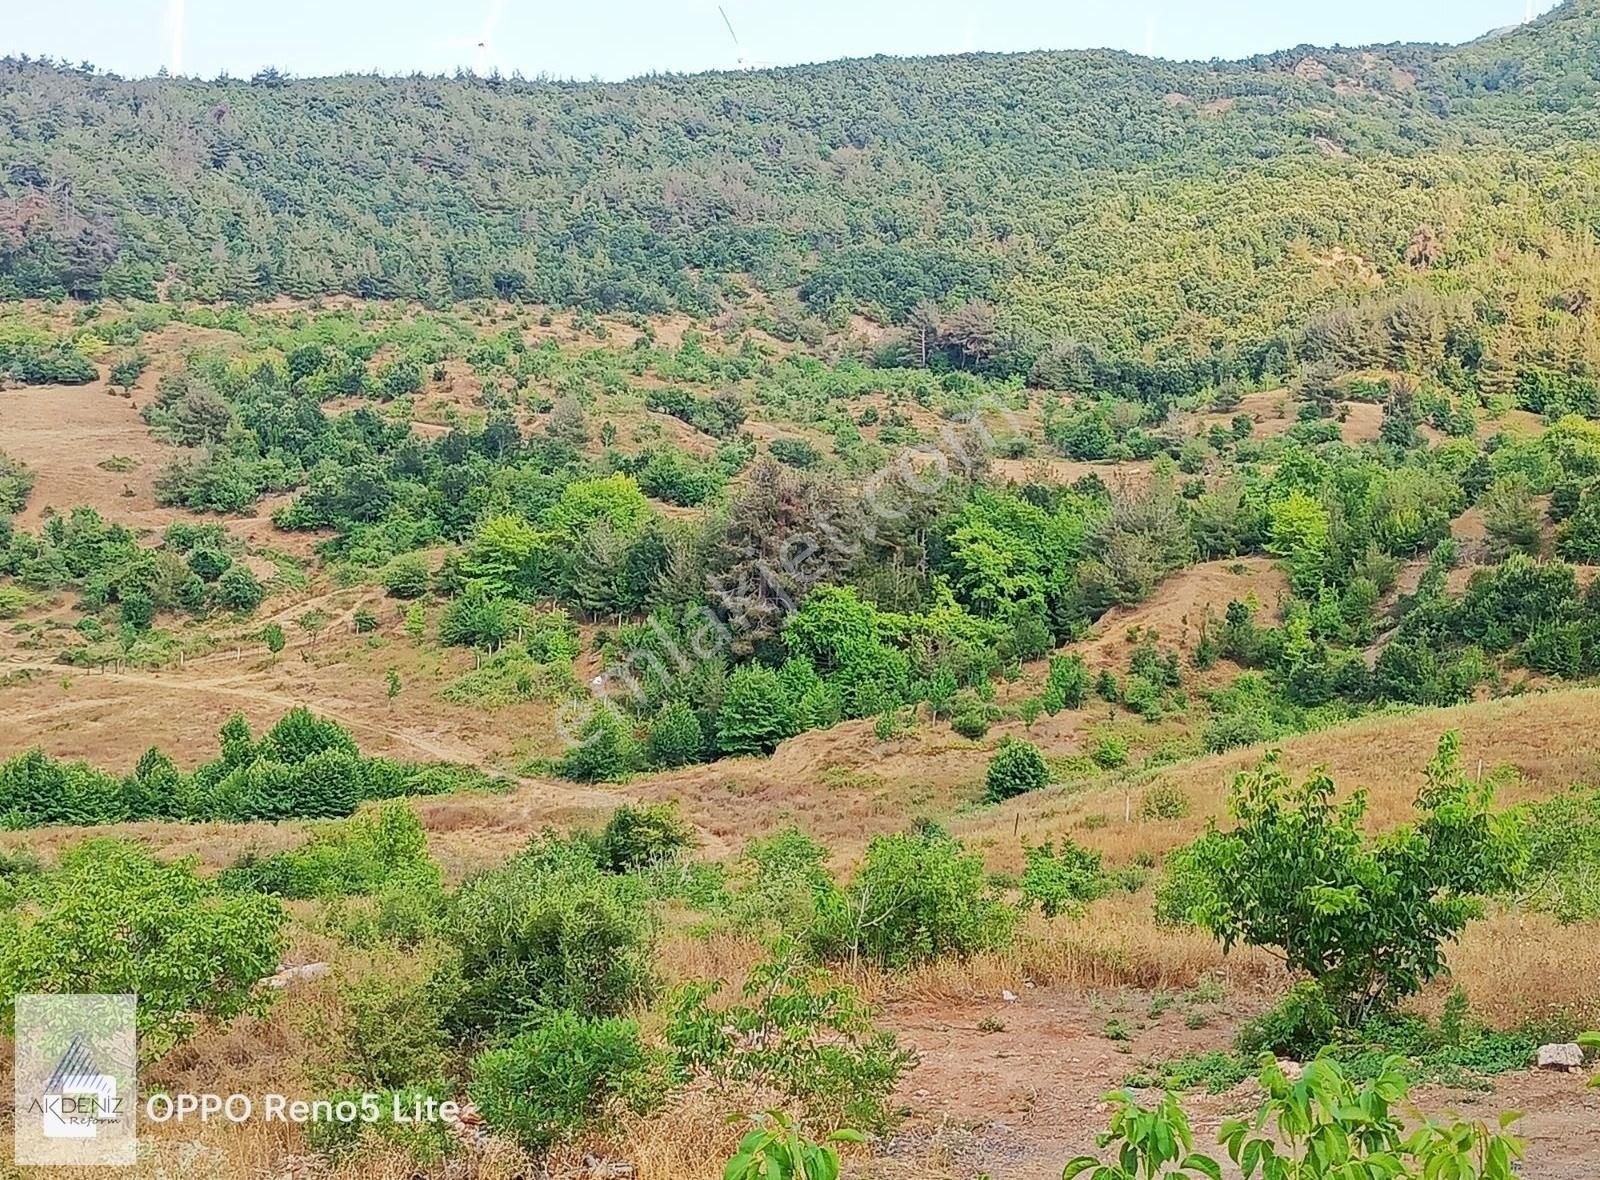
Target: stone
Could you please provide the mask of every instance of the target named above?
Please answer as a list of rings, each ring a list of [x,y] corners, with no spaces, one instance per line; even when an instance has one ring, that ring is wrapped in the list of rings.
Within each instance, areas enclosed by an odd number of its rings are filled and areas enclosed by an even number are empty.
[[[1581,1069],[1583,1060],[1583,1051],[1577,1043],[1543,1045],[1538,1049],[1536,1062],[1539,1069],[1567,1072]]]
[[[268,988],[283,989],[293,984],[323,978],[331,972],[331,965],[326,962],[314,962],[291,967],[284,966],[276,973],[263,979],[261,983]]]

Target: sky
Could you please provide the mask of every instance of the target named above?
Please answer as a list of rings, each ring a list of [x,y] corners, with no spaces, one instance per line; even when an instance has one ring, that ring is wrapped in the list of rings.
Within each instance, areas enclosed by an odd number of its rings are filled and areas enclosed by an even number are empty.
[[[457,69],[614,80],[643,74],[792,64],[880,53],[902,55],[1108,47],[1170,58],[1231,58],[1304,44],[1467,40],[1554,7],[1554,0],[1214,0],[787,0],[721,0],[696,0],[51,0],[0,0],[0,55],[27,53],[90,63],[129,77],[156,73],[247,76],[269,65],[299,77],[344,72],[450,72]]]

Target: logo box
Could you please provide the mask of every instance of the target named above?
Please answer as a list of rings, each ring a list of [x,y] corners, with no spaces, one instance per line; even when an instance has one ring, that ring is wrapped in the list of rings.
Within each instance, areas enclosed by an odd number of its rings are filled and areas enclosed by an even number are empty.
[[[28,994],[17,996],[15,1027],[15,1163],[20,1166],[130,1166],[136,1163],[136,999],[134,995]]]

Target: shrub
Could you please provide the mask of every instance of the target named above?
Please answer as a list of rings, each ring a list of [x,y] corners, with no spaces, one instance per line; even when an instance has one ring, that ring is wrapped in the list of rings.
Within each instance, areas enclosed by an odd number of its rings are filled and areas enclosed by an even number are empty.
[[[951,720],[951,727],[958,735],[971,740],[979,740],[987,734],[991,724],[986,712],[981,705],[972,705],[955,714]]]
[[[1128,747],[1125,741],[1113,735],[1106,735],[1099,738],[1091,751],[1091,759],[1097,767],[1104,771],[1112,771],[1126,766],[1128,761]]]
[[[569,749],[556,768],[563,777],[580,782],[602,782],[619,780],[638,768],[641,758],[641,751],[630,724],[614,706],[601,702],[580,730],[578,743]]]
[[[745,926],[770,925],[781,931],[801,930],[809,927],[815,915],[817,896],[835,884],[826,867],[827,849],[799,830],[791,826],[764,839],[752,840],[745,849],[740,867],[745,883],[734,899],[733,912],[736,922]]]
[[[1484,1124],[1452,1123],[1424,1117],[1420,1130],[1410,1131],[1401,1115],[1410,1087],[1397,1059],[1381,1063],[1370,1080],[1358,1088],[1336,1061],[1324,1057],[1308,1063],[1299,1079],[1291,1081],[1276,1060],[1263,1056],[1258,1081],[1265,1098],[1254,1115],[1225,1119],[1218,1136],[1235,1168],[1248,1175],[1324,1180],[1337,1176],[1389,1177],[1398,1180],[1452,1176],[1512,1180],[1523,1142],[1506,1131],[1517,1116],[1502,1116],[1495,1131]],[[1130,1091],[1107,1095],[1112,1111],[1109,1131],[1097,1138],[1100,1150],[1110,1149],[1118,1164],[1104,1165],[1092,1155],[1068,1161],[1062,1180],[1088,1175],[1098,1180],[1129,1180],[1155,1176],[1218,1177],[1223,1170],[1216,1160],[1195,1151],[1192,1130],[1174,1095],[1168,1092],[1154,1109],[1144,1109]]]
[[[1265,1052],[1297,1060],[1309,1060],[1332,1041],[1339,1027],[1339,1017],[1323,989],[1315,981],[1303,980],[1294,985],[1278,1003],[1265,1012],[1241,1025],[1235,1040],[1236,1049],[1247,1056]]]
[[[260,757],[291,764],[302,763],[316,755],[334,752],[355,756],[360,755],[357,746],[350,732],[336,722],[318,716],[305,707],[298,706],[289,710],[263,737],[255,751]]]
[[[367,895],[394,879],[403,880],[408,888],[437,890],[440,873],[427,854],[425,833],[415,812],[405,803],[385,803],[349,821],[318,829],[304,847],[261,859],[249,854],[218,876],[224,888],[253,890],[290,898],[304,898]]]
[[[235,563],[222,573],[217,580],[215,592],[217,603],[226,609],[241,613],[247,613],[256,609],[265,597],[264,588],[247,567]]]
[[[629,873],[672,862],[695,845],[695,830],[679,815],[675,801],[651,806],[622,806],[613,813],[599,837],[598,846],[603,866],[613,873]]]
[[[1087,701],[1089,686],[1089,675],[1081,655],[1064,655],[1051,658],[1042,704],[1045,710],[1052,715],[1064,709],[1078,709]]]
[[[187,1038],[197,1017],[227,1020],[247,1010],[256,981],[276,969],[283,946],[284,912],[277,901],[254,895],[230,895],[197,874],[194,861],[158,862],[136,844],[102,838],[84,842],[62,854],[59,866],[39,888],[39,903],[11,916],[0,944],[0,1018],[9,1023],[19,993],[137,993],[140,1049],[151,1058]]]
[[[643,1046],[635,1021],[616,1017],[587,1018],[569,1010],[556,1010],[502,1047],[482,1053],[472,1061],[469,1092],[488,1124],[533,1152],[541,1152],[603,1118],[615,1105],[642,1112],[659,1099],[662,1087],[658,1064]]]
[[[797,1125],[780,1112],[769,1112],[759,1120],[760,1124],[742,1139],[735,1153],[723,1169],[724,1180],[824,1180],[840,1175],[838,1155],[832,1144],[836,1142],[862,1142],[862,1136],[850,1129],[837,1130],[820,1144],[809,1140]]]
[[[788,438],[780,438],[770,441],[768,448],[773,458],[779,462],[791,467],[803,469],[815,467],[821,462],[822,455],[815,447],[804,439]]]
[[[706,754],[704,732],[698,715],[686,701],[675,699],[666,703],[650,721],[647,746],[651,761],[657,766],[671,768],[687,765],[701,761]]]
[[[1154,916],[1158,926],[1190,926],[1198,924],[1198,915],[1216,903],[1209,877],[1199,863],[1196,848],[1192,844],[1174,850],[1168,855],[1154,893]]]
[[[794,734],[789,705],[776,672],[762,665],[750,663],[730,674],[718,719],[718,749],[725,755],[770,754],[783,739]]]
[[[1045,760],[1037,748],[1028,742],[1009,737],[1002,740],[986,771],[986,799],[991,802],[998,802],[1048,785],[1050,776]]]
[[[491,596],[481,588],[474,587],[461,597],[451,602],[441,614],[439,625],[439,641],[449,646],[474,646],[489,649],[496,649],[513,637],[521,617],[521,608],[510,599]]]
[[[914,1062],[913,1054],[900,1049],[893,1034],[875,1028],[869,1007],[854,989],[835,984],[827,972],[805,963],[792,944],[779,940],[771,960],[754,966],[742,990],[742,1002],[712,1007],[710,1002],[721,991],[722,982],[690,984],[680,991],[672,1007],[665,1036],[676,1055],[680,1071],[703,1071],[718,1083],[771,1089],[802,1106],[811,1121],[831,1127],[847,1124],[877,1129],[889,1123],[887,1100],[900,1074]]]
[[[443,1082],[448,1066],[448,1040],[440,1020],[439,1005],[428,984],[427,976],[393,962],[381,973],[368,974],[339,988],[340,1009],[332,1035],[336,1068],[366,1090],[376,1091]]]
[[[831,887],[818,896],[816,922],[807,937],[820,958],[855,962],[863,960],[885,967],[900,968],[948,954],[966,956],[1009,943],[1019,915],[990,889],[980,855],[968,852],[939,826],[924,822],[910,833],[876,837],[868,846],[865,862],[848,888]]]
[[[1141,818],[1149,820],[1169,820],[1183,818],[1189,814],[1190,802],[1184,791],[1175,783],[1168,781],[1160,781],[1148,788],[1141,801],[1139,812]]]
[[[1318,982],[1347,1024],[1357,1023],[1374,1009],[1390,1006],[1444,971],[1442,947],[1479,913],[1481,896],[1507,890],[1518,880],[1525,860],[1525,842],[1515,815],[1489,813],[1492,785],[1471,783],[1459,767],[1459,736],[1444,735],[1417,802],[1418,820],[1372,841],[1363,834],[1364,794],[1336,806],[1333,782],[1320,772],[1294,786],[1271,754],[1258,770],[1235,778],[1229,805],[1238,826],[1230,832],[1212,832],[1192,846],[1197,869],[1204,875],[1210,896],[1197,919],[1229,948],[1236,943],[1278,947],[1290,969],[1305,972]]]
[[[1052,918],[1081,909],[1082,904],[1103,895],[1106,889],[1100,853],[1083,847],[1065,838],[1058,853],[1052,842],[1025,850],[1025,866],[1021,883],[1022,896],[1026,904],[1037,905],[1046,917]]]
[[[394,559],[379,573],[379,581],[391,596],[400,599],[415,599],[425,594],[429,587],[431,575],[426,557],[421,554],[405,554]]]
[[[636,878],[603,874],[589,851],[576,845],[541,841],[504,864],[466,881],[449,901],[442,934],[458,955],[459,975],[444,984],[452,994],[446,1025],[469,1035],[508,1028],[549,1009],[568,1008],[600,1016],[618,1014],[649,995],[653,984],[648,964],[657,926],[643,886]]]

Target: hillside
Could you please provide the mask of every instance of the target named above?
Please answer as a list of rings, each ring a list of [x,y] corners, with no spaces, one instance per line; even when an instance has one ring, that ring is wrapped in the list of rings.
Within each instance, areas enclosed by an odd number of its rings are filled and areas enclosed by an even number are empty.
[[[1534,1063],[1600,1024],[1593,954],[1600,920],[1600,0],[1571,0],[1535,23],[1462,46],[1302,47],[1244,62],[1170,63],[1100,52],[887,59],[607,85],[497,78],[119,79],[55,63],[0,60],[0,1036],[23,1040],[16,995],[135,991],[144,1092],[282,1094],[328,1108],[310,1123],[144,1120],[140,1166],[201,1177],[736,1180],[743,1111],[784,1111],[807,1140],[859,1128],[839,1175],[880,1180],[1052,1180],[1097,1142],[1124,1085],[1169,1139],[1186,1111],[1200,1152],[1295,1072],[1337,1097],[1318,1116],[1396,1180],[1479,1173],[1467,1152],[1502,1152],[1540,1180],[1595,1180],[1600,1089]],[[461,1117],[405,1122],[401,1107],[459,1101]],[[1402,1142],[1417,1107],[1449,1130]],[[394,1116],[334,1116],[374,1095]],[[1183,1175],[1238,1176],[1207,1159]]]
[[[1242,62],[1172,63],[1105,51],[858,60],[772,71],[654,78],[608,85],[488,78],[378,77],[126,80],[9,59],[0,68],[0,291],[152,296],[155,286],[207,300],[332,293],[445,301],[491,295],[598,309],[716,311],[756,288],[778,298],[766,320],[790,336],[855,310],[902,324],[918,301],[992,300],[1007,341],[995,363],[1024,368],[1051,339],[1080,340],[1128,358],[1208,356],[1220,345],[1268,352],[1315,308],[1418,282],[1487,297],[1479,316],[1494,323],[1514,281],[1538,304],[1578,283],[1594,287],[1592,227],[1600,165],[1593,153],[1600,99],[1589,50],[1600,35],[1600,5],[1571,0],[1530,26],[1465,46],[1304,47]],[[1424,276],[1406,252],[1421,229],[1431,237]],[[1513,281],[1499,276],[1507,249],[1526,261]]]

